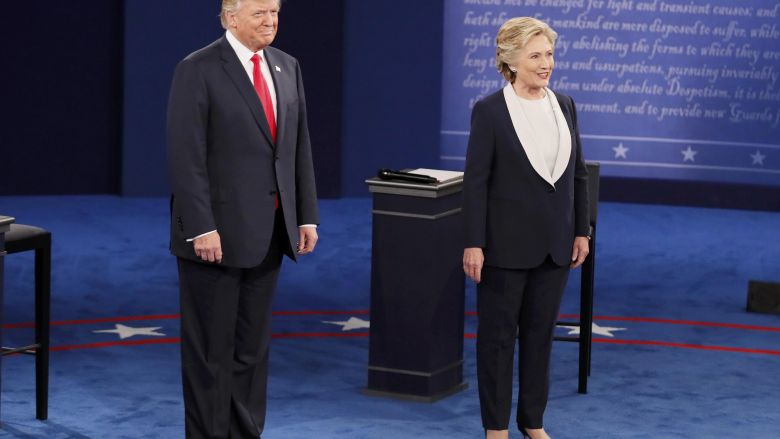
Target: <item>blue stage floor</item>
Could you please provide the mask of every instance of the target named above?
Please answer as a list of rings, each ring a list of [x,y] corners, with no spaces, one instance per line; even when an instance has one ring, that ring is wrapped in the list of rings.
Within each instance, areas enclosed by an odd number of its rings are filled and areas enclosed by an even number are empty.
[[[780,438],[780,316],[745,312],[747,280],[780,281],[779,213],[602,203],[600,210],[595,315],[600,334],[595,334],[592,373],[587,396],[577,394],[577,345],[563,342],[554,345],[551,396],[546,418],[547,430],[555,439]],[[50,419],[44,423],[34,420],[33,358],[4,357],[0,438],[92,439],[145,438],[183,438],[183,408],[180,397],[177,284],[174,258],[167,253],[167,199],[130,199],[106,196],[70,196],[66,197],[0,197],[0,213],[49,229],[54,236],[52,294],[52,357]],[[475,345],[476,317],[466,315],[465,376],[469,389],[432,405],[367,397],[360,393],[367,377],[371,216],[369,199],[322,200],[322,223],[317,251],[297,264],[285,263],[276,298],[269,389],[270,401],[265,439],[328,439],[479,438],[482,434],[476,390]],[[32,254],[14,254],[6,258],[5,345],[27,344],[31,339],[33,267]],[[573,274],[561,313],[577,314],[579,276]],[[474,288],[467,286],[467,311],[474,311]],[[351,318],[354,330],[343,327]]]

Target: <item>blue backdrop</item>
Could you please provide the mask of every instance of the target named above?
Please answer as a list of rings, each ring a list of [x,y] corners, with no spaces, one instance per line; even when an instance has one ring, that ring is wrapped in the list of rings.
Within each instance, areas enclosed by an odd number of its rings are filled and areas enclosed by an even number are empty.
[[[492,67],[493,38],[500,22],[513,15],[533,14],[550,21],[561,34],[553,86],[574,96],[580,107],[587,158],[603,162],[602,199],[774,209],[780,209],[774,191],[778,184],[778,48],[777,2],[751,0],[732,6],[721,0],[695,4],[681,0],[434,0],[422,2],[414,0],[286,0],[276,45],[300,58],[308,98],[318,186],[322,196],[368,196],[364,181],[381,167],[462,167],[471,102],[503,85]],[[172,70],[181,57],[220,36],[217,0],[125,1],[74,0],[65,7],[57,0],[41,0],[38,14],[30,15],[22,4],[8,4],[10,20],[0,44],[12,67],[0,70],[6,127],[0,153],[5,166],[0,175],[0,194],[65,194],[110,193],[137,196],[156,196],[168,194],[164,148],[164,114]],[[29,32],[42,26],[51,32]]]
[[[121,53],[122,49],[121,2],[97,0],[75,0],[67,2],[43,0],[32,6],[23,2],[5,2],[3,12],[9,19],[5,20],[0,45],[5,65],[0,71],[0,88],[2,131],[0,142],[0,195],[94,193],[117,193],[120,186],[120,149]]]
[[[208,0],[171,0],[151,5],[148,1],[124,1],[124,81],[122,155],[122,195],[147,196],[165,195],[169,192],[165,156],[165,122],[168,93],[174,68],[183,57],[220,37],[224,32],[218,20],[219,2]],[[313,0],[285,1],[280,16],[280,26],[274,45],[297,57],[301,64],[305,82],[313,153],[316,169],[319,196],[337,197],[340,193],[342,61],[341,50],[324,51],[321,47],[339,48],[342,40],[343,0],[324,2]],[[324,20],[329,26],[319,27]]]
[[[773,1],[748,0],[744,1],[632,0],[447,0],[445,9],[444,38],[443,109],[440,156],[444,167],[459,169],[463,166],[469,127],[470,110],[475,101],[505,85],[495,67],[495,36],[500,25],[510,17],[529,15],[548,22],[558,33],[555,70],[551,82],[551,89],[573,96],[577,104],[586,159],[600,161],[604,176],[780,185],[780,47],[779,4]]]

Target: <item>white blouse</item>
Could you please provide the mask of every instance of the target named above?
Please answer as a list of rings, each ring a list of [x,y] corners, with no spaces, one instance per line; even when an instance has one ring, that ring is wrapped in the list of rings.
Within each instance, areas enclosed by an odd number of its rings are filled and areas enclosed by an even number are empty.
[[[551,175],[556,165],[559,147],[559,131],[556,119],[551,102],[551,94],[547,93],[543,99],[530,100],[517,96],[530,125],[534,131],[534,136],[539,142],[534,145],[542,156]]]

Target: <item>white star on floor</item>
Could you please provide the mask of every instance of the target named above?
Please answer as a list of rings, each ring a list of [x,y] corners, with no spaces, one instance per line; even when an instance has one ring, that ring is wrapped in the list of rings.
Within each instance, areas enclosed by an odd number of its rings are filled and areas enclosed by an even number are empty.
[[[693,150],[689,144],[686,150],[680,150],[683,155],[683,160],[684,162],[688,161],[695,162],[695,155],[699,152],[694,150]]]
[[[762,154],[758,149],[755,153],[750,155],[753,161],[752,162],[753,165],[758,165],[763,166],[764,164],[763,160],[767,157],[766,156]]]
[[[321,323],[332,324],[342,326],[342,331],[348,331],[356,329],[370,328],[370,322],[359,318],[354,317],[350,317],[347,321],[324,321]]]
[[[626,153],[631,149],[624,147],[624,146],[621,141],[617,147],[612,148],[615,153],[614,158],[621,158],[625,159],[627,158]]]
[[[614,337],[613,331],[625,331],[627,328],[609,327],[603,327],[593,322],[592,327],[592,333],[596,335],[600,335],[610,337]],[[560,326],[561,328],[565,328],[569,329],[568,335],[580,335],[580,326]]]
[[[105,330],[95,330],[94,333],[114,333],[120,336],[118,337],[123,340],[137,335],[152,336],[164,336],[167,335],[156,331],[163,327],[151,327],[135,328],[119,324],[115,324],[115,329]]]

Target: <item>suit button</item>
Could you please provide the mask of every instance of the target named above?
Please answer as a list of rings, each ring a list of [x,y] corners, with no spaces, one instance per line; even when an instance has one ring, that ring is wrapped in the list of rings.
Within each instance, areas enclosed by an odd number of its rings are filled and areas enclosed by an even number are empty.
[[[279,156],[275,156],[274,158],[275,160],[279,160]]]
[[[278,192],[274,190],[273,190],[271,191],[269,191],[269,195],[274,195]]]

